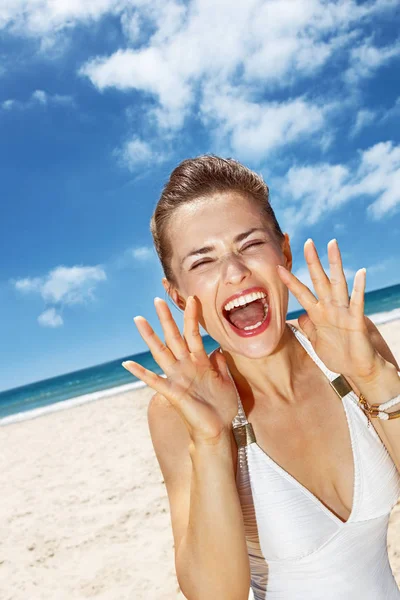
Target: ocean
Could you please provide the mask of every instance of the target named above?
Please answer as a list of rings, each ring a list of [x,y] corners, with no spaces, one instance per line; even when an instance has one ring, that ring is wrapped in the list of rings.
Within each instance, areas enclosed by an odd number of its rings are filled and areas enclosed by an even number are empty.
[[[0,425],[6,425],[15,422],[37,417],[46,413],[61,410],[145,386],[121,366],[122,360],[133,360],[156,372],[161,373],[160,369],[153,359],[149,351],[129,356],[125,356],[109,362],[5,391],[0,393]],[[400,319],[400,284],[365,293],[365,312],[377,325],[394,320]],[[206,351],[210,352],[218,345],[209,335],[203,338]],[[300,310],[288,313],[287,319],[297,318],[304,311]]]

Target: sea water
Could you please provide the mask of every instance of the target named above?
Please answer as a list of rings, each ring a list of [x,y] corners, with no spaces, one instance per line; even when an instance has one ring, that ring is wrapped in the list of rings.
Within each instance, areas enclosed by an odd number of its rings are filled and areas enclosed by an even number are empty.
[[[135,355],[122,357],[109,362],[23,386],[0,393],[0,425],[4,425],[14,422],[36,417],[46,413],[64,409],[138,388],[144,387],[144,383],[138,380],[121,366],[122,360],[134,360],[148,369],[160,374],[161,370],[152,357],[150,352],[146,351]],[[365,313],[377,324],[400,319],[400,283],[393,286],[365,293]],[[210,352],[219,345],[209,336],[205,336],[203,340],[206,351]],[[299,310],[287,314],[287,320],[296,318],[305,311]]]

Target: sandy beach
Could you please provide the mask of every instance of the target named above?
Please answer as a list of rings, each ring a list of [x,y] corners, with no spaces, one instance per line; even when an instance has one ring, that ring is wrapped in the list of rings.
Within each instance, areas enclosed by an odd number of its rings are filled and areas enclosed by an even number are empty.
[[[148,429],[146,411],[153,390],[144,388],[88,404],[0,428],[0,486],[1,494],[0,517],[0,597],[4,600],[75,600],[87,598],[102,600],[173,600],[185,597],[180,593],[174,570],[173,543],[168,501],[162,475],[155,457]],[[388,539],[388,545],[392,569],[400,585],[400,503],[392,511]],[[378,326],[396,357],[400,362],[400,320]]]

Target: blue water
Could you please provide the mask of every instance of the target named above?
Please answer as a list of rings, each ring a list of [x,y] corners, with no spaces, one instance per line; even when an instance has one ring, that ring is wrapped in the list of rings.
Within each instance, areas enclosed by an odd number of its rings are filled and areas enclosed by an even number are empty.
[[[121,365],[121,361],[131,359],[158,373],[162,373],[149,352],[143,352],[138,354],[119,358],[113,361],[34,383],[0,393],[0,424],[5,424],[26,418],[30,418],[45,413],[94,400],[114,394],[117,387],[121,391],[143,386],[143,383],[126,371]],[[377,324],[400,319],[400,283],[393,286],[365,293],[365,313]],[[209,335],[203,338],[206,351],[210,352],[218,345]],[[298,310],[288,314],[287,319],[295,319],[304,311]]]

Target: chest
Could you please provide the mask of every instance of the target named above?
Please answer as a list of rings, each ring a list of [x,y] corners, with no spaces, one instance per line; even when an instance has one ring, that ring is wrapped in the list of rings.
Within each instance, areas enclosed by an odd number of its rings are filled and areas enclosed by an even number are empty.
[[[294,402],[277,402],[274,406],[271,402],[254,401],[252,406],[247,405],[247,418],[252,424],[259,449],[316,498],[343,522],[347,520],[351,512],[353,501],[355,469],[351,435],[347,414],[343,402],[338,397],[325,378],[316,377],[305,386],[299,388]]]
[[[304,557],[323,547],[338,534],[353,531],[356,537],[368,523],[382,518],[384,524],[400,493],[400,476],[386,449],[373,428],[368,428],[365,416],[349,396],[340,401],[338,413],[335,406],[329,416],[337,419],[337,427],[332,430],[323,411],[314,411],[312,434],[307,434],[308,419],[300,411],[294,420],[271,418],[266,426],[262,416],[256,423],[256,411],[247,413],[257,441],[239,448],[240,465],[237,474],[237,484],[244,520],[246,539],[269,561]]]

